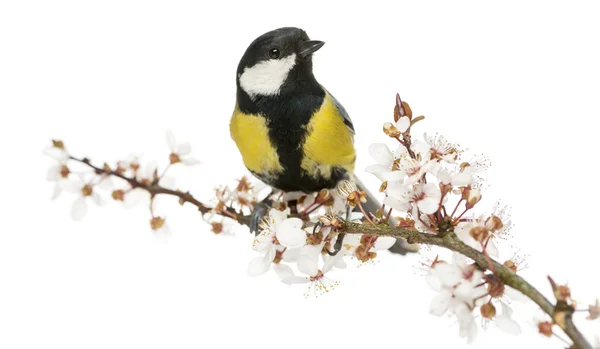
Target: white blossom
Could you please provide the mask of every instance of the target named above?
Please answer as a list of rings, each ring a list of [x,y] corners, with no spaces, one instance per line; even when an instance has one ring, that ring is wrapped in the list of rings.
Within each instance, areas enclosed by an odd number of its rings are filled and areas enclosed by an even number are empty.
[[[94,187],[90,184],[86,184],[81,181],[64,181],[61,185],[61,189],[78,195],[73,202],[71,209],[71,216],[74,220],[78,221],[84,218],[88,210],[88,201],[91,201],[99,206],[103,205],[104,201],[100,195],[95,192]]]
[[[171,151],[171,162],[173,163],[180,162],[187,166],[195,165],[200,163],[200,161],[188,155],[191,153],[191,147],[189,142],[185,142],[179,143],[172,132],[168,130],[167,135],[167,142],[169,147]],[[176,157],[172,156],[175,155]]]
[[[484,274],[472,265],[467,264],[466,259],[461,255],[454,253],[452,263],[439,262],[432,266],[430,273],[425,277],[430,287],[435,291],[439,292],[430,303],[430,313],[437,316],[440,316],[448,312],[456,316],[460,325],[459,333],[461,337],[467,337],[470,343],[475,337],[477,332],[472,313],[476,300],[487,294],[486,288],[482,286],[482,279]]]
[[[368,166],[365,171],[373,174],[382,181],[397,181],[402,180],[407,175],[403,172],[393,168],[394,163],[397,158],[400,158],[406,154],[406,148],[402,145],[398,145],[394,153],[389,150],[388,146],[382,143],[375,143],[370,145],[369,150],[371,157],[375,160],[376,164]]]
[[[411,203],[415,203],[421,212],[425,214],[431,214],[437,212],[441,198],[441,194],[439,186],[437,184],[431,183],[411,185],[394,183],[389,183],[386,192],[389,197],[384,199],[384,203],[389,206],[400,211],[405,211],[409,209]]]

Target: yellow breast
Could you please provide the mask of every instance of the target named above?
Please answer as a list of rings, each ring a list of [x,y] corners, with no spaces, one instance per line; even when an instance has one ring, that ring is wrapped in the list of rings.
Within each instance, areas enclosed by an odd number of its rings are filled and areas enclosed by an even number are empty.
[[[242,156],[245,166],[251,171],[268,176],[282,172],[283,168],[279,161],[278,155],[269,138],[265,118],[257,115],[242,113],[236,106],[230,122],[230,133],[232,138],[235,142]]]
[[[332,167],[336,166],[345,168],[348,172],[353,173],[356,157],[353,140],[353,134],[345,124],[329,94],[327,94],[321,107],[313,116],[307,127],[307,137],[303,146],[304,157],[301,165],[302,169],[306,171],[313,176],[321,176],[326,178],[330,177]]]

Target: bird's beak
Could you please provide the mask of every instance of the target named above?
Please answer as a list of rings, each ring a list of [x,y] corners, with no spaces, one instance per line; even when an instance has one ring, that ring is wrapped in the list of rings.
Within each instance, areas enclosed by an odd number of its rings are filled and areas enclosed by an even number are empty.
[[[311,40],[301,43],[300,47],[299,56],[303,58],[308,56],[320,49],[325,43],[322,41],[314,40]]]

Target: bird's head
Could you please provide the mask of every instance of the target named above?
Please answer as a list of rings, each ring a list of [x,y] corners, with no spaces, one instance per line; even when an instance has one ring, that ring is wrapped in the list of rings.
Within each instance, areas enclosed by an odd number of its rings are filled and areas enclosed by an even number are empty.
[[[253,99],[257,96],[271,96],[278,95],[286,88],[292,90],[296,87],[311,83],[316,82],[312,73],[312,54],[324,45],[324,41],[310,40],[304,29],[285,27],[270,31],[256,38],[249,46],[240,61],[237,72],[237,85]]]

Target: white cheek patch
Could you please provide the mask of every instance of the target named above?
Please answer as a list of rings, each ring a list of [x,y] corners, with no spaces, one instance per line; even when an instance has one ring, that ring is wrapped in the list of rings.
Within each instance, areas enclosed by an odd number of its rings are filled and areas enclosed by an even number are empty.
[[[295,64],[296,56],[294,53],[289,56],[278,60],[273,59],[260,62],[249,68],[245,68],[243,72],[239,78],[239,82],[242,89],[252,98],[258,95],[263,95],[270,96],[279,94],[281,86],[283,85],[289,73]]]

